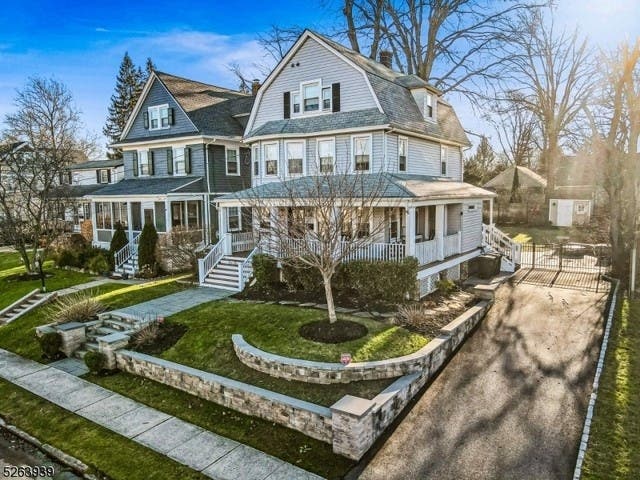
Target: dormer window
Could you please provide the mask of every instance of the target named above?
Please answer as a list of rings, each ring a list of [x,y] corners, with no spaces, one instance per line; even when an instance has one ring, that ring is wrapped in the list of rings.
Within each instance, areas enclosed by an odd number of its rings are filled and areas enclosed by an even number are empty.
[[[429,118],[433,118],[433,98],[432,94],[428,93],[425,96],[425,105],[424,109],[425,113],[425,116]]]
[[[320,82],[318,81],[307,83],[302,85],[303,102],[304,106],[304,112],[311,112],[318,111],[320,107]]]
[[[109,183],[109,171],[107,170],[101,170],[99,171],[100,175],[100,183],[104,184]]]
[[[165,105],[153,106],[148,108],[147,116],[148,120],[148,126],[149,130],[157,130],[166,129],[170,127],[173,123],[173,109],[166,104]]]

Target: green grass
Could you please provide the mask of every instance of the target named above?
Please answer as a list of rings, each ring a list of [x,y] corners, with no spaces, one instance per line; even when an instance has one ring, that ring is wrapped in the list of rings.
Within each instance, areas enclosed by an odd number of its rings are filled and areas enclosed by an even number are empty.
[[[327,478],[341,478],[355,464],[346,458],[333,454],[331,445],[308,437],[294,430],[254,417],[248,416],[152,381],[124,373],[108,376],[88,376],[86,379],[152,407],[226,437],[254,447],[293,464]]]
[[[14,252],[0,252],[0,271],[11,269],[18,267],[22,265],[22,261],[18,253]]]
[[[631,301],[624,299],[618,309],[609,342],[594,415],[591,426],[591,433],[583,470],[582,479],[633,479],[640,478],[640,405],[640,300]]]
[[[351,352],[356,361],[388,358],[411,353],[427,343],[427,339],[401,328],[366,319],[356,319],[370,328],[369,334],[362,339],[337,345],[330,345],[313,342],[303,339],[297,334],[299,325],[324,318],[324,311],[274,305],[222,302],[212,302],[169,317],[168,321],[180,323],[188,327],[186,334],[171,348],[162,354],[163,358],[315,403],[329,406],[346,394],[372,398],[394,380],[390,379],[343,384],[317,385],[275,378],[251,369],[240,362],[233,349],[231,335],[240,332],[249,343],[267,351],[299,358],[338,362],[342,352]]]
[[[177,479],[204,480],[206,477],[162,455],[52,404],[47,401],[3,380],[0,380],[0,414],[10,423],[25,431],[45,443],[50,444],[79,459],[94,469],[103,473],[113,480],[172,480]]]

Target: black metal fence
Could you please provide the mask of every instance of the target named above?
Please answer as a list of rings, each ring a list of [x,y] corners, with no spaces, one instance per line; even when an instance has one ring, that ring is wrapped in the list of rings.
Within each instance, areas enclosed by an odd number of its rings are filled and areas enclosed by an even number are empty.
[[[530,283],[542,285],[587,290],[597,292],[606,288],[608,283],[601,277],[609,272],[611,263],[611,251],[610,246],[602,244],[597,245],[572,243],[552,244],[540,244],[529,243],[522,244],[521,263],[521,269],[518,273],[517,280],[524,283]]]

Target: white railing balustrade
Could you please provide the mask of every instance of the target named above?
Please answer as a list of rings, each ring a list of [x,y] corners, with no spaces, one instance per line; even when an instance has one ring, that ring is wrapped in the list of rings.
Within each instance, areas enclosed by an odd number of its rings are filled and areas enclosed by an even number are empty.
[[[520,264],[521,260],[521,245],[513,240],[493,225],[489,225],[483,224],[482,231],[483,244],[493,250],[502,255],[515,264]]]
[[[232,252],[241,252],[250,251],[254,248],[256,244],[254,232],[251,231],[247,232],[243,232],[231,233],[231,240]]]
[[[416,243],[415,248],[415,255],[418,260],[420,265],[425,265],[434,262],[438,260],[437,255],[437,241],[434,239],[432,240]]]
[[[205,279],[210,271],[215,267],[224,255],[226,239],[226,235],[223,235],[219,241],[204,258],[198,260],[198,265],[199,283],[203,284]]]
[[[405,245],[400,243],[372,243],[354,247],[349,247],[349,242],[342,242],[343,251],[350,250],[345,257],[343,261],[364,260],[395,261],[400,261],[404,259],[405,253]]]
[[[136,234],[133,239],[133,240],[127,243],[124,247],[114,254],[114,261],[115,269],[117,270],[124,265],[127,261],[138,253],[138,249],[140,237],[140,233]]]
[[[456,255],[461,253],[461,231],[453,234],[444,236],[444,256],[445,258]]]
[[[250,278],[253,273],[252,259],[255,254],[261,252],[261,246],[260,242],[256,246],[250,253],[244,261],[239,265],[239,269],[238,282],[239,291],[243,291],[246,284]]]

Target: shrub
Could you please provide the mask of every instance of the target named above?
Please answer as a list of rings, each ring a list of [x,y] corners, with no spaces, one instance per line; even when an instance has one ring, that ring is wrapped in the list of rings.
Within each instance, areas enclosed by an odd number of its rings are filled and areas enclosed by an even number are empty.
[[[96,373],[100,373],[105,369],[107,365],[107,361],[106,357],[103,353],[96,351],[88,351],[84,357],[84,362],[91,372]]]
[[[54,305],[50,309],[50,313],[55,323],[61,324],[75,321],[80,322],[87,321],[104,311],[104,307],[102,303],[92,297],[91,294],[84,292],[76,293],[60,297]]]
[[[110,269],[110,265],[108,261],[103,254],[98,254],[90,259],[87,264],[87,268],[91,271],[100,273],[104,272],[108,272]]]
[[[132,335],[131,340],[132,345],[137,349],[143,346],[153,344],[158,337],[160,333],[160,325],[156,322],[152,322],[147,325]]]
[[[58,332],[47,332],[38,337],[37,338],[43,353],[46,358],[53,359],[59,356],[61,345],[62,347],[62,338]]]
[[[102,255],[106,258],[108,258],[109,254],[108,250],[88,245],[85,248],[80,250],[77,254],[79,266],[84,268],[88,268],[89,263],[92,259],[98,255]]]
[[[253,272],[256,281],[255,284],[255,288],[264,292],[270,292],[277,288],[278,282],[278,273],[277,262],[275,258],[269,255],[263,254],[255,254],[252,260]]]
[[[443,278],[436,283],[436,286],[438,290],[441,294],[446,295],[450,294],[451,293],[457,289],[456,283],[451,280],[446,278]]]
[[[129,243],[125,231],[124,226],[118,221],[115,226],[115,232],[113,236],[110,244],[109,255],[109,263],[113,269],[114,267],[114,255],[123,248]]]
[[[284,282],[288,285],[289,289],[295,291],[300,291],[311,292],[319,294],[324,292],[322,275],[318,269],[310,266],[300,261],[296,261],[282,265],[282,270]]]
[[[57,254],[57,260],[56,262],[58,267],[79,267],[79,260],[76,254],[70,250],[64,249]]]
[[[140,237],[138,251],[138,263],[140,267],[150,266],[152,270],[157,268],[156,253],[156,248],[158,239],[158,235],[154,225],[151,223],[145,223]]]

